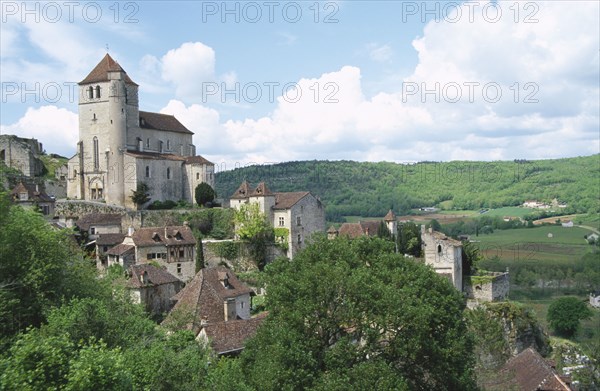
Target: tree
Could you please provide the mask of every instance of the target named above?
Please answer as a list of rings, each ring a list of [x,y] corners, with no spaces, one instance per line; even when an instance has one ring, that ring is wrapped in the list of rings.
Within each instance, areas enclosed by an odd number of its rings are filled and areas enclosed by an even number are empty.
[[[150,188],[145,182],[138,182],[137,186],[135,191],[132,190],[132,194],[131,198],[134,203],[138,209],[143,205],[151,200],[149,192]]]
[[[432,219],[427,225],[426,228],[431,228],[435,231],[436,231],[440,232],[442,228],[441,224],[436,219]]]
[[[401,254],[408,254],[417,257],[421,256],[421,235],[419,227],[413,223],[403,223],[398,226],[399,233],[398,238],[398,249]]]
[[[478,264],[482,261],[483,257],[480,252],[478,246],[471,242],[467,241],[462,241],[462,254],[463,272],[463,276],[473,275],[477,272]]]
[[[236,228],[236,234],[242,240],[249,241],[251,254],[261,271],[265,264],[266,250],[268,243],[274,243],[274,233],[273,228],[267,220],[266,215],[259,210],[259,205],[255,203],[241,205],[239,210],[235,210],[234,220]]]
[[[350,389],[355,382],[366,389],[368,384],[375,389],[411,389],[420,390],[443,389],[474,390],[472,342],[463,318],[464,300],[450,283],[434,273],[429,267],[394,253],[390,242],[376,238],[364,238],[351,241],[341,237],[334,240],[318,237],[291,261],[280,259],[266,267],[267,305],[270,314],[240,357],[242,370],[250,386],[260,390],[291,389]]]
[[[554,330],[558,334],[565,337],[572,337],[577,331],[581,320],[590,318],[593,314],[587,306],[585,302],[576,297],[560,297],[552,302],[548,308],[547,319],[550,325]]]
[[[216,194],[212,187],[207,183],[203,182],[198,184],[195,190],[195,198],[196,202],[199,206],[203,206],[210,202],[211,203],[216,198]]]

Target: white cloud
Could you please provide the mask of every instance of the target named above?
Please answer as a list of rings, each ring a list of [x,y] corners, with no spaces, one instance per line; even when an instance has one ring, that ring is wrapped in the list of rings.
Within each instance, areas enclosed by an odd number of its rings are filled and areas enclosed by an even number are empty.
[[[176,95],[181,98],[185,98],[198,97],[202,90],[202,84],[206,82],[213,82],[215,79],[215,53],[212,48],[200,42],[188,42],[183,44],[178,48],[170,50],[161,58],[162,70],[162,76],[164,80],[171,82],[175,85],[176,91]]]
[[[382,62],[387,62],[391,59],[393,52],[391,47],[387,44],[383,45],[379,45],[374,43],[370,43],[372,44],[367,45],[367,50],[368,48],[370,58],[374,61],[384,63]]]
[[[0,125],[0,133],[5,134],[13,134],[21,137],[30,138],[35,138],[42,143],[45,150],[51,153],[57,153],[69,157],[75,152],[75,147],[78,140],[78,115],[66,109],[53,106],[43,106],[37,109],[29,108],[23,116],[16,123],[9,125]]]

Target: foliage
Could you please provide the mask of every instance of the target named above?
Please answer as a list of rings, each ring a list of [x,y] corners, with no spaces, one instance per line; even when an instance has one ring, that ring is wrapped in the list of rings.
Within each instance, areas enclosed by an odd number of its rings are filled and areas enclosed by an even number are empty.
[[[576,297],[561,297],[551,302],[547,315],[547,320],[554,331],[561,336],[572,337],[577,331],[581,320],[586,319],[592,316],[592,313],[585,302]]]
[[[398,225],[398,233],[397,237],[398,247],[398,251],[402,254],[413,255],[411,256],[420,257],[421,253],[421,237],[420,228],[413,223],[409,222],[407,223],[402,223]]]
[[[480,253],[478,248],[475,244],[468,241],[462,241],[462,249],[463,277],[476,274],[478,266],[483,258]]]
[[[215,254],[221,258],[224,258],[228,260],[232,261],[238,258],[240,250],[238,242],[230,241],[226,241],[222,242],[217,242],[209,243],[209,248],[214,251]]]
[[[235,211],[234,218],[236,229],[236,233],[241,240],[245,240],[249,242],[251,255],[261,271],[265,264],[266,252],[267,245],[274,242],[274,232],[264,213],[260,212],[259,205],[255,203],[241,205],[239,209]]]
[[[384,239],[392,240],[392,234],[384,221],[381,221],[378,227],[377,233],[377,237]]]
[[[242,370],[250,385],[260,390],[289,389],[349,389],[353,382],[378,389],[392,388],[421,390],[440,389],[474,389],[472,369],[473,361],[472,346],[463,318],[464,300],[452,286],[426,266],[389,252],[394,243],[376,238],[365,238],[349,241],[343,238],[328,240],[323,237],[317,238],[290,262],[282,258],[266,267],[269,316],[241,355]]]
[[[212,187],[207,183],[203,182],[198,184],[195,190],[195,197],[196,203],[200,206],[204,206],[208,203],[212,203],[216,196],[216,194]]]
[[[148,211],[149,210],[167,210],[174,209],[178,204],[177,202],[170,200],[161,201],[157,200],[147,206]]]
[[[134,204],[139,208],[143,205],[150,201],[149,191],[150,189],[148,185],[144,182],[138,182],[136,190],[132,191],[132,195],[131,198]]]
[[[197,242],[198,240],[197,246],[196,257],[195,268],[195,272],[198,273],[201,269],[205,267],[204,253],[202,239],[198,237]]]
[[[504,329],[502,323],[495,313],[484,307],[478,307],[472,310],[465,311],[465,317],[467,321],[468,327],[474,338],[475,353],[477,360],[477,368],[482,369],[493,370],[503,365],[510,356],[510,349],[507,341],[504,335]]]
[[[599,154],[590,156],[561,159],[553,159],[529,161],[508,161],[486,162],[464,161],[442,162],[422,162],[415,164],[400,164],[385,162],[322,161],[301,161],[267,165],[250,166],[233,170],[224,170],[216,174],[216,189],[220,194],[231,195],[244,179],[254,183],[268,181],[272,191],[308,191],[320,196],[326,207],[326,216],[329,221],[343,222],[343,216],[382,217],[391,208],[398,213],[410,213],[412,208],[450,203],[452,208],[459,210],[473,210],[521,205],[525,200],[532,199],[548,202],[556,198],[570,206],[560,211],[566,213],[598,213],[600,209],[597,190],[600,173]]]
[[[432,228],[434,232],[435,231],[441,232],[442,231],[442,227],[438,220],[434,219],[432,219],[426,226],[427,229]]]

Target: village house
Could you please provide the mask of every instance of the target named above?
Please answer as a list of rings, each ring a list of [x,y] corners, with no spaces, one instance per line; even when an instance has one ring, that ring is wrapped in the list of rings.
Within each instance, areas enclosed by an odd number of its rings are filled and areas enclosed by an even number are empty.
[[[146,311],[153,315],[160,315],[169,311],[172,306],[171,298],[181,290],[183,286],[183,282],[162,268],[149,264],[131,265],[128,270],[129,279],[127,280],[126,287],[129,291],[134,302],[143,305]]]
[[[128,75],[122,67],[107,54],[98,64],[79,84],[79,140],[76,154],[68,161],[67,196],[72,199],[104,201],[108,204],[137,208],[131,198],[139,183],[145,183],[149,188],[149,195],[152,201],[181,200],[193,203],[195,187],[204,181],[214,188],[214,165],[203,157],[196,155],[196,148],[192,141],[193,133],[171,115],[139,111],[138,86]]]
[[[389,210],[385,217],[381,220],[360,221],[356,223],[343,223],[338,230],[332,225],[327,232],[329,240],[336,237],[341,236],[353,239],[363,236],[373,237],[378,235],[381,226],[384,225],[391,236],[395,236],[397,233],[397,220],[396,216],[392,210]]]
[[[495,383],[493,389],[511,390],[515,389],[519,390],[542,391],[571,391],[571,378],[568,376],[561,376],[558,372],[553,362],[545,360],[534,348],[527,348],[517,355],[509,359],[505,365],[500,369],[500,381]]]
[[[44,166],[39,157],[43,151],[42,144],[35,139],[27,139],[11,135],[0,135],[0,163],[4,163],[8,167],[19,170],[24,175],[30,177],[38,176],[43,174]]]
[[[246,340],[253,336],[265,315],[252,318],[250,314],[251,304],[251,297],[255,294],[250,288],[240,281],[232,271],[223,267],[201,269],[190,283],[176,295],[172,299],[177,302],[163,323],[167,325],[177,321],[181,316],[188,321],[181,326],[193,332],[197,339],[206,341],[218,355],[237,354],[242,350]]]
[[[55,200],[48,196],[42,188],[37,184],[32,184],[21,182],[10,192],[11,201],[16,204],[26,208],[39,208],[43,215],[48,216],[54,216]]]
[[[88,239],[91,241],[95,240],[102,234],[119,234],[122,232],[121,223],[122,217],[118,214],[92,213],[83,216],[74,222],[76,226],[82,234],[86,234]]]
[[[196,246],[197,242],[189,226],[146,227],[135,230],[131,227],[122,242],[106,252],[108,267],[116,263],[126,269],[135,264],[143,264],[155,262],[166,269],[169,273],[186,282],[193,278],[195,273],[196,253]]]
[[[268,220],[279,232],[283,231],[285,233],[279,236],[279,240],[288,243],[287,256],[291,259],[306,245],[306,241],[314,232],[325,232],[325,213],[324,208],[320,200],[309,192],[271,192],[263,181],[253,188],[248,182],[244,181],[230,198],[230,207],[238,209],[244,204],[255,203],[259,205],[260,212],[265,214]]]
[[[98,270],[104,271],[108,266],[108,259],[107,253],[110,249],[123,242],[126,234],[116,233],[106,233],[102,234],[99,234],[95,241],[95,245],[96,263]]]

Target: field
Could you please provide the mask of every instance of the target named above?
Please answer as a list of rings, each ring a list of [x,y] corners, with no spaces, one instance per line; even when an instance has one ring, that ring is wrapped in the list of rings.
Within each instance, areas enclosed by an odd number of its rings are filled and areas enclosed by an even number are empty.
[[[497,216],[502,217],[506,216],[513,217],[518,217],[523,218],[523,217],[536,211],[537,210],[532,208],[518,207],[503,207],[496,209],[491,209],[484,215],[491,216]]]
[[[560,226],[544,226],[540,227],[502,230],[497,230],[492,234],[470,237],[477,245],[485,259],[489,260],[497,256],[502,262],[535,261],[550,261],[567,262],[578,259],[591,250],[591,246],[587,244],[583,236],[591,232],[580,227],[567,228]]]

